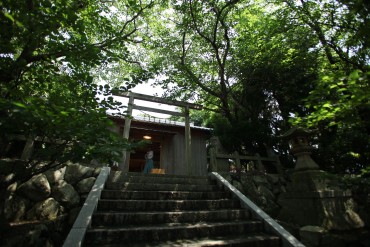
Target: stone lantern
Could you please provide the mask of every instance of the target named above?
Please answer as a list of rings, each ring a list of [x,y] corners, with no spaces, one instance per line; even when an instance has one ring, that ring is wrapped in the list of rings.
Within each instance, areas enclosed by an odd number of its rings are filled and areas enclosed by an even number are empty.
[[[289,140],[289,144],[291,149],[290,151],[297,159],[295,169],[296,171],[301,170],[318,170],[319,168],[318,164],[311,158],[311,152],[314,148],[310,145],[308,139],[312,135],[313,131],[309,131],[302,128],[295,127],[290,130],[281,137]]]
[[[351,195],[350,191],[342,191],[337,184],[336,179],[320,169],[317,163],[313,161],[310,155],[313,148],[309,144],[309,137],[314,133],[301,128],[293,128],[280,137],[289,141],[291,154],[297,158],[294,170],[289,177],[290,181],[286,188],[286,192],[280,194],[278,202],[282,208],[277,218],[281,221],[301,227],[308,226],[316,226],[321,227],[326,230],[346,230],[364,227],[364,223],[351,206]]]

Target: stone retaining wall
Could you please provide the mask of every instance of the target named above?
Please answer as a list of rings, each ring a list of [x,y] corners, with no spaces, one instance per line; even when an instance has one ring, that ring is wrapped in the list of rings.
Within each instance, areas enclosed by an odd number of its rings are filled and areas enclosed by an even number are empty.
[[[65,167],[57,170],[49,171],[35,176],[23,184],[14,183],[8,187],[4,208],[5,216],[11,224],[11,228],[8,235],[0,241],[0,246],[62,246],[66,235],[73,224],[79,212],[84,201],[91,189],[94,183],[96,178],[100,172],[100,168],[93,168],[77,164],[70,163]]]
[[[282,226],[301,241],[308,247],[329,247],[333,246],[340,247],[366,247],[370,246],[370,197],[365,195],[366,198],[361,200],[348,200],[353,204],[347,206],[346,214],[350,214],[356,212],[355,216],[359,214],[364,223],[364,227],[356,229],[337,231],[331,231],[320,226],[306,225],[308,226],[301,226],[288,222],[277,221]],[[238,174],[227,172],[220,172],[221,175],[268,214],[272,217],[276,219],[279,214],[283,209],[279,202],[279,198],[285,193],[287,187],[291,181],[287,178],[277,174],[265,174],[261,172],[243,173]],[[335,208],[331,209],[334,213]]]
[[[283,192],[286,192],[285,188],[287,184],[286,180],[283,176],[276,174],[267,174],[260,172],[254,171],[256,172],[241,173],[237,175],[229,172],[220,172],[219,174],[231,183],[236,188],[250,199],[269,215],[273,218],[277,216],[280,211],[281,207],[278,205],[277,200],[278,196]]]

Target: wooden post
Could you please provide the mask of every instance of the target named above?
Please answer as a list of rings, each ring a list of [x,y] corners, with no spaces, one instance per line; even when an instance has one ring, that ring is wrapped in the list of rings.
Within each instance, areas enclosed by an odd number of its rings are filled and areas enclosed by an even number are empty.
[[[218,148],[218,138],[215,136],[214,136],[210,138],[210,146],[209,150],[210,164],[209,171],[212,172],[218,172],[217,156]]]
[[[238,151],[235,151],[234,154],[236,165],[236,167],[237,169],[241,169],[240,155],[239,155]]]
[[[128,141],[129,137],[131,123],[132,111],[133,111],[134,95],[132,94],[130,94],[129,99],[127,110],[127,116],[125,119],[125,124],[123,132],[123,138],[127,139]],[[128,172],[129,170],[129,166],[130,152],[123,150],[123,154],[122,161],[119,166],[119,169],[123,171]]]
[[[26,160],[30,159],[31,156],[34,148],[34,138],[30,136],[27,140],[25,145],[21,156],[21,160]]]
[[[209,150],[210,163],[209,172],[218,172],[217,161],[217,151],[216,147],[211,147]]]
[[[190,121],[189,112],[189,108],[187,105],[185,108],[185,162],[187,167],[187,171],[188,175],[192,175],[192,169],[191,152],[191,138]]]
[[[275,155],[276,161],[275,163],[278,174],[282,175],[283,173],[283,168],[280,161],[279,155]]]
[[[261,160],[261,157],[259,153],[256,153],[257,161],[257,170],[263,172],[265,171],[265,169]]]

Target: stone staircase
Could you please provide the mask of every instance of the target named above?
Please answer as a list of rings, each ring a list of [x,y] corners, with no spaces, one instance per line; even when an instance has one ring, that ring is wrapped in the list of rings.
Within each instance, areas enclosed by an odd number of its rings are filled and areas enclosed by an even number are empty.
[[[84,241],[84,246],[170,246],[239,246],[270,247],[281,246],[280,238],[265,233],[262,222],[253,219],[248,211],[240,207],[239,201],[232,199],[230,194],[224,191],[206,177],[196,177],[149,174],[125,174],[121,172],[112,172],[101,195],[97,209],[92,218],[91,227],[87,230]]]

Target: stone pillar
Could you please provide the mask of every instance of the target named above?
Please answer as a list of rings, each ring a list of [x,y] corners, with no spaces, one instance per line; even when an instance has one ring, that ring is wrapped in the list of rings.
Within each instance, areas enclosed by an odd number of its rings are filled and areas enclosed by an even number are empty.
[[[227,159],[218,159],[217,156],[219,154],[226,154],[226,152],[223,147],[218,137],[216,136],[214,136],[210,138],[210,146],[211,146],[209,151],[210,153],[210,166],[211,171],[224,172],[229,172],[229,163]]]
[[[278,216],[278,220],[303,227],[308,225],[322,227],[328,230],[346,230],[360,228],[364,226],[363,222],[354,210],[354,204],[349,191],[344,191],[335,186],[337,182],[334,175],[330,175],[319,169],[319,166],[312,159],[310,155],[313,148],[309,146],[308,137],[312,132],[297,128],[293,128],[281,137],[289,140],[292,154],[296,156],[296,165],[293,172],[290,177],[291,181],[287,186],[286,191],[279,196],[278,202],[282,208]]]

